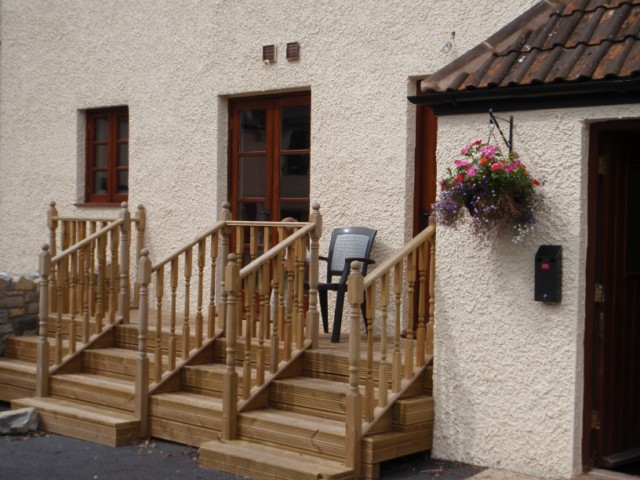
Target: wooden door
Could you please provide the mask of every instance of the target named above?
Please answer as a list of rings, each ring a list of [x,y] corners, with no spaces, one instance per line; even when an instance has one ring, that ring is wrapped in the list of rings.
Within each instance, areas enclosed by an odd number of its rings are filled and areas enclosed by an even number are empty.
[[[233,217],[242,220],[279,220],[286,217],[293,217],[300,221],[307,221],[309,212],[310,144],[310,97],[309,93],[281,96],[257,97],[230,101],[230,163],[230,200]]]
[[[590,410],[585,412],[585,424],[592,464],[600,468],[621,469],[626,465],[640,461],[640,143],[640,124],[612,123],[593,127],[591,137],[592,147],[590,157],[590,221],[588,267],[586,356],[586,366],[590,368],[590,376],[587,380],[587,393]]]
[[[420,105],[417,108],[416,128],[417,136],[416,141],[415,164],[414,209],[414,236],[428,225],[428,217],[432,212],[431,205],[435,202],[437,185],[436,176],[436,152],[437,130],[437,120],[431,109]]]

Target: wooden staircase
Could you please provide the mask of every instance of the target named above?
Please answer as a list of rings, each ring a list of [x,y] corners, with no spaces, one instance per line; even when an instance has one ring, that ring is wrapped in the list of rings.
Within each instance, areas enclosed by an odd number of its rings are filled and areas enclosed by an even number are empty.
[[[124,207],[117,224],[109,224],[53,258],[45,251],[41,254],[41,310],[52,312],[40,326],[39,336],[6,338],[4,357],[0,357],[0,401],[10,401],[13,407],[36,407],[47,431],[113,446],[125,445],[147,435],[200,448],[200,465],[258,479],[334,479],[379,478],[381,462],[431,449],[434,414],[431,381],[433,326],[433,276],[434,228],[422,233],[363,280],[357,265],[352,266],[348,296],[351,330],[343,335],[343,343],[330,343],[330,334],[320,334],[317,298],[319,236],[322,222],[316,205],[309,223],[279,225],[272,222],[233,222],[227,208],[216,225],[170,257],[152,265],[147,250],[141,250],[135,293],[128,293],[127,253],[117,251],[127,245],[129,217]],[[401,338],[402,315],[418,319],[415,337]],[[267,239],[276,228],[275,246],[259,256],[257,238]],[[306,244],[311,252],[308,299],[303,288]],[[361,335],[360,303],[366,291],[368,334]],[[276,313],[269,313],[270,278],[275,280]],[[129,310],[130,298],[139,298],[138,310]],[[251,244],[248,265],[244,251],[246,238]],[[38,358],[47,360],[49,368],[36,366]],[[277,284],[296,287],[279,293]],[[118,266],[108,265],[108,259],[120,258]],[[229,255],[234,238],[236,255]]]

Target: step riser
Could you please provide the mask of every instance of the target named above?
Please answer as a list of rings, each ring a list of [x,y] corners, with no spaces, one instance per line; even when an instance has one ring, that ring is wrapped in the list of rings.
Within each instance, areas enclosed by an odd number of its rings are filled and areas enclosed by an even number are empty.
[[[345,401],[347,389],[346,383],[344,393],[337,393],[330,391],[326,391],[281,383],[276,381],[270,391],[270,395],[269,402],[271,407],[295,412],[309,414],[315,414],[327,418],[341,420],[345,420],[346,405]]]
[[[117,354],[105,353],[99,350],[90,350],[83,352],[82,367],[83,372],[107,376],[126,380],[135,381],[137,360],[129,356],[118,356]],[[151,374],[155,372],[155,363],[152,356],[148,356],[149,364],[149,373],[151,378]]]
[[[64,379],[64,376],[52,376],[50,386],[50,394],[55,397],[65,398],[90,404],[104,406],[128,412],[134,412],[135,408],[135,397],[133,392],[126,392],[83,383]]]
[[[5,343],[5,350],[4,355],[8,358],[12,358],[21,360],[32,363],[37,363],[37,337],[13,337],[9,336],[4,339]],[[49,346],[49,364],[53,366],[55,358],[55,347],[50,341]],[[68,348],[63,347],[63,356],[68,353]]]

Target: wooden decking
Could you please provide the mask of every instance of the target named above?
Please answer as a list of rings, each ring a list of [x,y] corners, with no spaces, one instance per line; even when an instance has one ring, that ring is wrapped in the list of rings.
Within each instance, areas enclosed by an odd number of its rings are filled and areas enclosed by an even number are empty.
[[[305,350],[282,376],[270,382],[261,401],[239,412],[235,440],[219,441],[223,418],[223,396],[226,344],[224,337],[216,340],[191,363],[182,367],[180,372],[150,396],[148,408],[149,434],[154,437],[200,447],[200,463],[205,468],[213,468],[256,478],[321,478],[354,479],[354,470],[345,466],[346,418],[349,371],[349,334],[344,332],[341,344],[331,343],[329,334],[321,334],[318,348]],[[80,361],[50,378],[50,397],[34,398],[36,337],[11,337],[6,340],[6,357],[0,357],[0,400],[12,402],[13,407],[34,406],[39,410],[44,428],[52,432],[114,446],[133,442],[139,437],[140,419],[136,417],[135,382],[138,336],[136,316],[132,313],[131,324],[114,326],[113,334],[100,342],[100,348],[91,348],[82,352]],[[430,369],[426,368],[419,377],[403,390],[402,397],[394,403],[361,442],[361,477],[378,479],[380,462],[431,449],[433,414]],[[237,342],[236,370],[239,376],[243,375],[244,342],[241,337]],[[364,380],[367,374],[365,352],[361,356],[360,376]],[[380,368],[380,354],[374,356],[374,370]],[[178,347],[183,344],[180,334],[176,334]],[[149,371],[156,369],[151,360]],[[251,349],[259,348],[254,340]],[[148,336],[153,339],[153,328]]]

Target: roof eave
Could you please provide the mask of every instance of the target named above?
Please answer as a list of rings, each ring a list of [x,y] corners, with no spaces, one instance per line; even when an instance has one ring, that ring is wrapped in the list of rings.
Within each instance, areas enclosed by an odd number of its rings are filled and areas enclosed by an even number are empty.
[[[436,115],[441,116],[485,112],[489,110],[500,111],[530,110],[635,103],[640,103],[640,76],[630,78],[582,82],[506,87],[444,92],[434,92],[408,97],[409,101],[415,104],[431,107]]]

